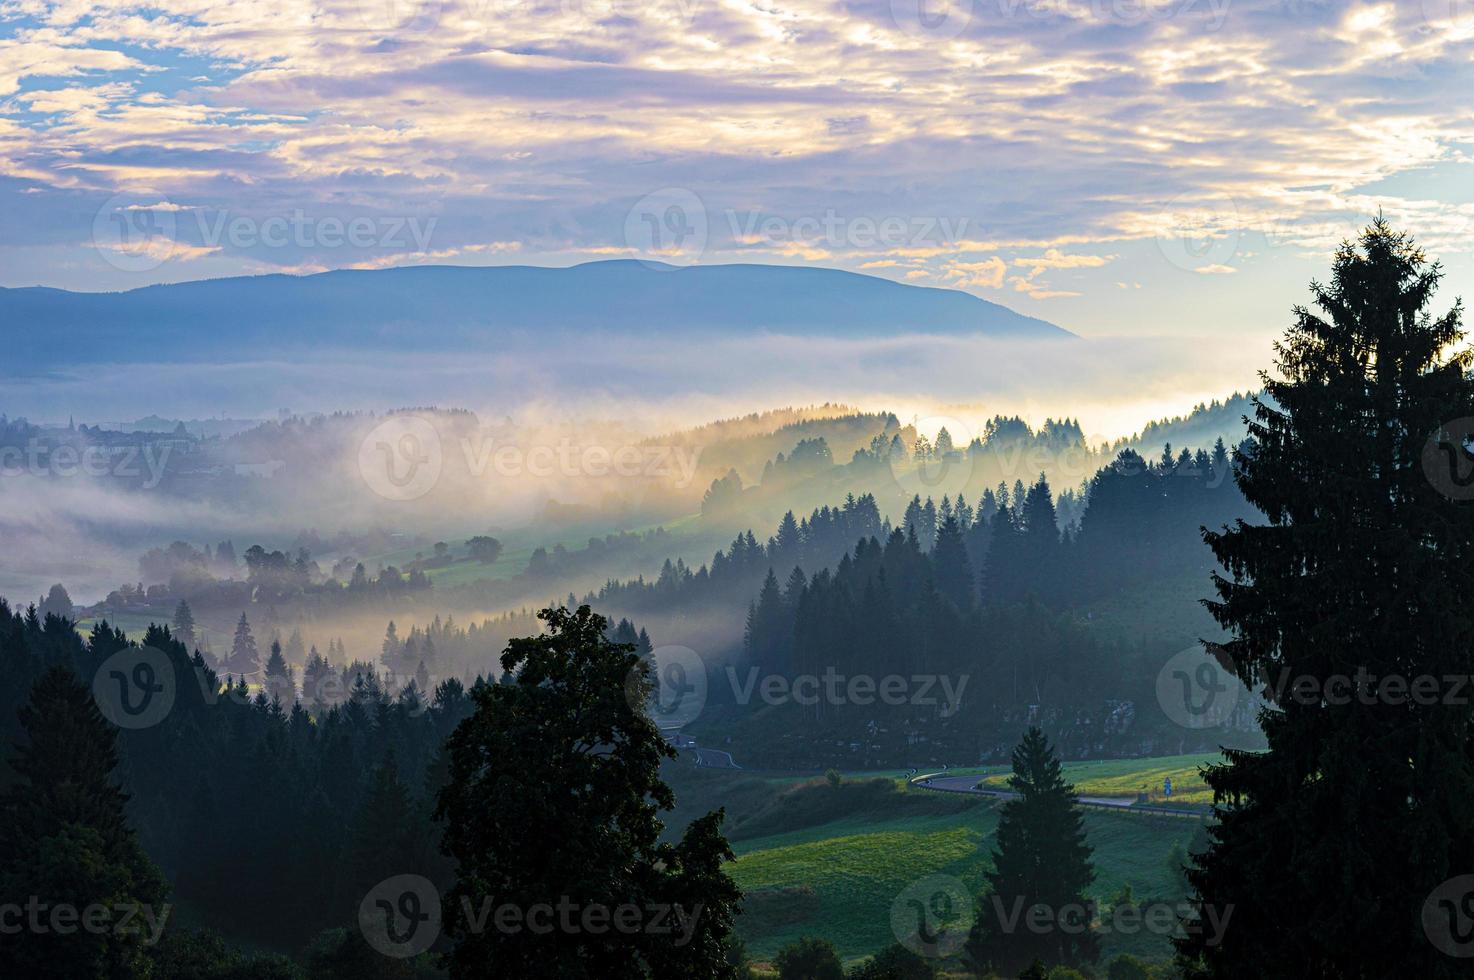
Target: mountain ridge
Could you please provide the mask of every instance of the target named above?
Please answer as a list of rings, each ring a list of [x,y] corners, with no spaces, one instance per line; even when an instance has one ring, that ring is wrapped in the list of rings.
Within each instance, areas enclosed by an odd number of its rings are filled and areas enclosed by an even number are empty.
[[[907,284],[839,269],[751,264],[676,267],[636,260],[607,260],[566,267],[520,266],[409,266],[378,270],[336,270],[303,276],[278,273],[144,286],[120,292],[83,293],[42,286],[0,289],[0,321],[8,341],[24,350],[63,344],[72,356],[88,359],[98,345],[127,361],[140,348],[186,360],[217,354],[232,342],[265,352],[328,347],[427,351],[473,349],[488,342],[520,335],[718,335],[748,332],[875,339],[905,333],[1068,339],[1075,336],[1058,326],[958,290]]]

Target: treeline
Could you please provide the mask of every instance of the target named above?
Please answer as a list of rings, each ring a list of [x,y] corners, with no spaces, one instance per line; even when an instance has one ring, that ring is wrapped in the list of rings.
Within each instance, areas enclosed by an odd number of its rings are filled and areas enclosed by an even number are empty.
[[[1128,641],[1094,628],[1085,609],[1135,590],[1146,592],[1195,575],[1207,586],[1213,563],[1200,541],[1201,527],[1218,527],[1247,513],[1222,441],[1209,450],[1175,452],[1167,446],[1155,462],[1125,449],[1078,494],[1055,496],[1046,478],[989,489],[976,498],[913,499],[894,528],[862,497],[797,522],[790,512],[765,544],[749,532],[696,571],[670,562],[657,580],[608,584],[587,600],[613,611],[693,619],[716,602],[731,602],[750,588],[741,646],[709,641],[701,650],[714,676],[708,703],[740,702],[720,673],[728,667],[760,676],[944,676],[971,681],[958,703],[847,706],[789,704],[783,745],[773,742],[771,720],[751,731],[738,728],[745,750],[762,752],[761,764],[817,765],[854,761],[845,751],[877,764],[900,763],[921,739],[939,759],[1001,755],[1019,724],[1043,723],[1070,757],[1184,750],[1186,732],[1158,717],[1153,682],[1165,659],[1194,639],[1186,634]],[[720,722],[743,726],[755,706],[749,701]],[[851,745],[839,755],[813,755],[822,744]],[[1252,731],[1251,711],[1234,721]],[[1066,506],[1079,517],[1060,519]]]
[[[311,677],[300,696],[276,683],[292,673],[279,665],[252,687],[217,673],[162,626],[153,626],[141,641],[168,659],[154,674],[168,686],[173,707],[150,727],[119,729],[119,771],[143,848],[173,884],[172,898],[205,925],[272,949],[299,950],[323,932],[353,922],[359,901],[371,885],[411,868],[448,887],[453,868],[435,848],[440,833],[432,818],[436,793],[448,778],[440,748],[455,726],[472,712],[475,688],[500,679],[445,679],[428,688],[412,678],[400,684],[373,665],[356,661],[330,685]],[[47,668],[64,666],[83,678],[93,678],[108,658],[129,646],[124,633],[100,622],[84,641],[69,620],[14,610],[0,598],[0,740],[8,747],[22,740],[18,710]],[[470,634],[448,623],[410,634],[384,650],[386,659],[400,659],[411,641],[454,646],[453,637]],[[610,639],[649,647],[649,640],[627,621],[609,627]],[[10,787],[16,774],[0,768],[0,791]]]
[[[881,515],[874,496],[849,497],[841,507],[822,507],[800,521],[788,511],[773,535],[761,543],[750,530],[694,571],[682,561],[667,561],[656,580],[611,581],[585,600],[626,613],[670,610],[737,596],[752,602],[747,639],[748,659],[770,659],[760,652],[795,647],[794,625],[776,614],[781,600],[794,616],[804,590],[848,589],[848,601],[871,609],[892,605],[901,619],[915,619],[917,603],[944,603],[950,614],[964,617],[979,608],[1033,601],[1054,610],[1070,609],[1152,580],[1211,569],[1211,558],[1201,546],[1200,527],[1218,527],[1245,513],[1246,504],[1234,483],[1227,449],[1220,440],[1211,451],[1165,450],[1156,462],[1125,449],[1077,495],[1071,490],[1057,499],[1044,475],[1027,487],[1021,482],[983,491],[974,504],[964,497],[912,498],[898,528]],[[904,630],[896,640],[910,643],[916,634]],[[1072,519],[1060,520],[1067,507]]]
[[[437,867],[430,824],[436,754],[445,737],[470,710],[466,687],[456,680],[443,681],[433,692],[422,693],[412,684],[391,699],[371,671],[359,677],[344,702],[313,719],[306,704],[251,693],[242,681],[229,685],[163,627],[150,627],[141,643],[168,656],[173,707],[157,725],[120,732],[120,772],[143,847],[174,884],[174,898],[195,910],[203,922],[278,949],[300,947],[321,931],[351,921],[364,888],[406,867]],[[8,680],[0,691],[0,718],[7,746],[18,740],[17,708],[47,667],[66,666],[85,679],[93,677],[104,660],[128,646],[123,632],[99,623],[84,642],[68,620],[20,614],[0,599],[0,668]]]
[[[715,552],[711,563],[693,570],[682,560],[667,560],[653,582],[641,577],[626,581],[611,580],[583,601],[600,608],[616,609],[627,615],[654,610],[668,612],[675,608],[722,601],[745,603],[766,573],[774,567],[821,566],[837,561],[857,538],[889,533],[890,523],[882,516],[873,495],[848,496],[842,506],[822,506],[800,521],[790,510],[784,517],[776,532],[765,542],[759,542],[751,530],[737,536],[728,548]]]

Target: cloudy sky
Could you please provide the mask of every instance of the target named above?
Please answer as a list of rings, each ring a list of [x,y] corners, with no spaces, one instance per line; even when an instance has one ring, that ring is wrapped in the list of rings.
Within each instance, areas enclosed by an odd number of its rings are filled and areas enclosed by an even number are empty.
[[[1318,0],[950,0],[676,0],[111,0],[0,0],[0,284],[112,289],[223,275],[435,262],[561,264],[620,256],[656,256],[676,262],[810,262],[969,291],[1091,336],[1199,336],[1260,342],[1279,330],[1336,243],[1379,209],[1414,232],[1449,270],[1449,294],[1474,289],[1474,0],[1341,3]]]

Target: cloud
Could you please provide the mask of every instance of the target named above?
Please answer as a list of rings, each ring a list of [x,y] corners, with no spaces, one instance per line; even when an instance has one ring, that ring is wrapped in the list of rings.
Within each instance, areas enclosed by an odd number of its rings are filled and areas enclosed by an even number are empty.
[[[426,248],[331,249],[224,245],[209,255],[212,273],[382,265],[433,260],[497,261],[514,252],[477,249],[485,241],[516,243],[518,259],[561,263],[591,255],[676,255],[690,261],[811,261],[977,290],[1009,289],[1024,303],[1112,286],[1092,273],[1142,242],[1226,243],[1193,271],[1231,265],[1244,241],[1271,236],[1276,259],[1327,253],[1353,224],[1379,209],[1412,225],[1438,253],[1474,253],[1474,217],[1446,192],[1363,190],[1400,173],[1468,160],[1474,129],[1462,107],[1474,79],[1474,25],[1451,5],[1286,3],[1281,0],[1136,4],[972,3],[965,23],[907,24],[888,0],[787,0],[779,5],[699,0],[427,0],[420,2],[157,0],[8,0],[0,15],[0,207],[32,217],[0,229],[0,247],[58,249],[34,275],[59,284],[92,288],[109,271],[76,251],[100,205],[118,193],[264,219],[292,213],[437,217],[435,241]],[[790,226],[836,214],[848,232],[782,241],[729,228],[727,213],[774,215]],[[691,213],[639,214],[639,202],[676,189],[700,203]],[[131,285],[182,277],[169,263],[116,284]],[[894,239],[851,232],[890,220],[903,230]]]
[[[1034,273],[1048,269],[1097,268],[1108,264],[1117,257],[1113,255],[1100,256],[1079,254],[1068,255],[1055,248],[1050,248],[1042,256],[1014,258],[1013,264],[1030,270]]]
[[[958,287],[979,287],[996,289],[1002,287],[1006,270],[1006,264],[996,256],[983,261],[972,262],[948,261],[944,277]]]

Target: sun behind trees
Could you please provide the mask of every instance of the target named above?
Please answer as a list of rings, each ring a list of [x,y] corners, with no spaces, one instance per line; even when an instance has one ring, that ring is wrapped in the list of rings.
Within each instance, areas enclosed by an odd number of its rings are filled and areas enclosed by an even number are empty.
[[[511,640],[501,662],[509,681],[474,689],[475,712],[456,729],[447,742],[450,781],[440,793],[437,817],[446,823],[443,850],[457,861],[456,883],[445,899],[446,930],[456,945],[447,960],[451,977],[733,977],[727,954],[740,893],[721,866],[734,856],[720,830],[722,810],[696,819],[676,844],[661,842],[659,812],[674,806],[674,795],[659,775],[660,762],[677,755],[646,713],[652,685],[650,664],[629,645],[608,640],[608,620],[584,607],[544,609],[545,635]],[[542,926],[533,920],[537,908],[546,912]]]
[[[1228,752],[1228,763],[1207,771],[1221,821],[1190,879],[1201,907],[1234,908],[1234,922],[1216,946],[1199,933],[1178,943],[1189,977],[1467,977],[1469,967],[1437,944],[1453,910],[1436,906],[1440,884],[1474,870],[1474,737],[1468,691],[1452,690],[1446,679],[1474,671],[1474,503],[1456,478],[1469,468],[1464,444],[1474,420],[1470,351],[1461,346],[1461,306],[1435,319],[1426,312],[1441,274],[1411,242],[1379,219],[1336,253],[1330,286],[1312,285],[1318,315],[1302,307],[1278,350],[1279,377],[1269,377],[1237,462],[1240,486],[1269,522],[1205,534],[1228,576],[1217,578],[1211,613],[1234,637],[1217,652],[1250,688],[1264,690],[1271,703],[1261,715],[1268,752]]]

